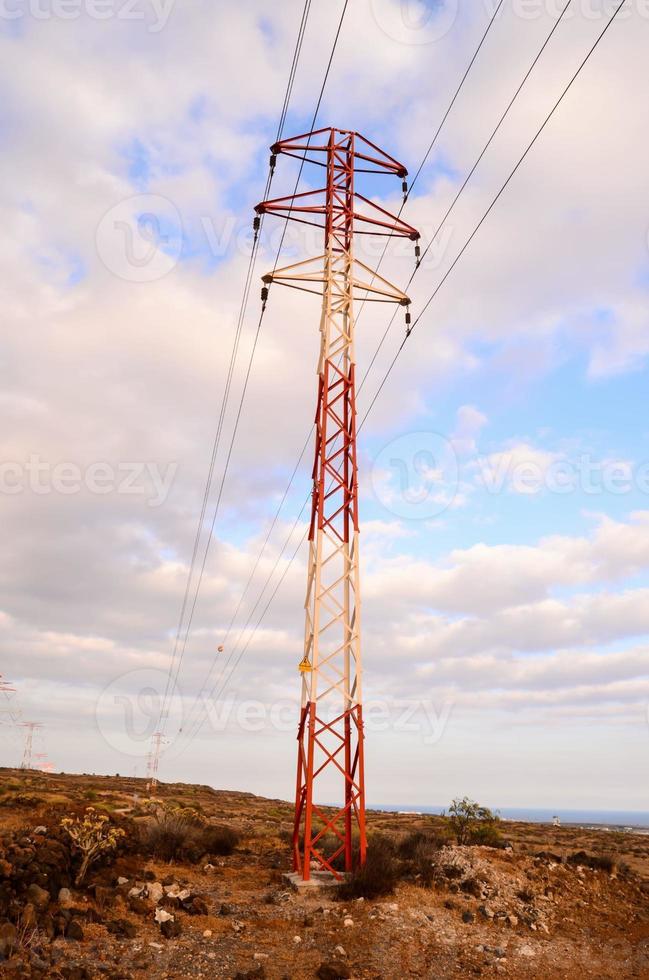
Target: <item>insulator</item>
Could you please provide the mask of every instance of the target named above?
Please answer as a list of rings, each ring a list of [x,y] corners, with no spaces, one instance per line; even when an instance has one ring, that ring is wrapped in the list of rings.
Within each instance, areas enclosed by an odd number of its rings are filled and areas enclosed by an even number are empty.
[[[261,292],[261,299],[263,304],[267,303],[269,292],[269,290],[267,286],[263,286]]]
[[[260,228],[261,220],[260,216],[256,215],[253,220],[253,228],[255,232],[258,232]]]
[[[272,153],[270,157],[269,165],[272,172],[274,170],[276,166],[277,158],[276,154]]]
[[[407,327],[409,327],[411,323],[411,314],[409,310],[407,310],[405,316],[405,322]]]
[[[408,193],[408,185],[407,180],[404,179],[402,183],[402,191],[404,196],[404,200],[407,197]]]
[[[415,244],[415,257],[420,260],[421,254],[421,248],[419,244]]]

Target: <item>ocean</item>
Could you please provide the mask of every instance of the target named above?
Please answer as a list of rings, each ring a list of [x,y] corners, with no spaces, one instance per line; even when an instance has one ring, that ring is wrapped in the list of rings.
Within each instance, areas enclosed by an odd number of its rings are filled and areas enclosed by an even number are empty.
[[[552,823],[553,817],[558,815],[562,825],[596,826],[600,827],[645,829],[649,831],[649,811],[570,809],[558,807],[554,809],[530,808],[495,807],[491,808],[500,815],[501,819],[540,823]],[[402,805],[368,805],[368,809],[382,810],[392,812],[403,812],[441,814],[447,808],[435,806],[421,806],[406,804]]]

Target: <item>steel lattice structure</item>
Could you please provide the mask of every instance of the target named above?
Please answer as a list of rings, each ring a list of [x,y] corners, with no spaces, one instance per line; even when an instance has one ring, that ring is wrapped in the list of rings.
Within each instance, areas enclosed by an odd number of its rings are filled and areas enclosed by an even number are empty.
[[[298,758],[293,850],[294,870],[308,881],[312,866],[340,877],[340,869],[351,870],[356,857],[363,864],[366,850],[360,615],[358,483],[356,435],[354,299],[409,305],[409,297],[354,256],[354,240],[357,235],[386,236],[419,240],[419,232],[355,190],[355,178],[358,173],[396,175],[405,182],[406,168],[357,132],[326,128],[279,142],[272,147],[271,167],[280,153],[323,167],[327,176],[324,188],[260,203],[256,215],[274,214],[324,230],[324,254],[264,275],[262,298],[266,301],[270,284],[274,282],[322,295],[315,452],[309,545],[304,656],[300,666],[302,677],[302,704],[298,735]],[[331,772],[343,779],[343,800],[333,813],[324,810],[314,797],[316,780]]]

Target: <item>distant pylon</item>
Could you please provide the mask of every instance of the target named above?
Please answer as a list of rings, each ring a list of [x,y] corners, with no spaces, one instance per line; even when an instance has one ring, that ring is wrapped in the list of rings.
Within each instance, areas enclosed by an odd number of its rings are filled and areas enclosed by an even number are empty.
[[[147,789],[155,789],[158,783],[157,779],[161,749],[164,736],[163,732],[157,732],[152,735],[151,742],[151,747],[147,757]]]
[[[35,731],[43,727],[42,723],[32,722],[21,722],[20,727],[26,728],[25,739],[25,743],[22,762],[20,768],[27,770],[33,769],[33,739]]]
[[[13,687],[4,679],[2,674],[0,674],[0,693],[16,693],[16,689]]]
[[[406,329],[410,324],[409,298],[354,255],[354,238],[359,235],[411,239],[419,256],[418,231],[355,190],[355,174],[390,175],[401,179],[403,192],[407,195],[407,168],[357,132],[327,128],[275,143],[271,148],[271,167],[279,153],[319,166],[324,172],[325,187],[259,203],[254,229],[259,230],[261,214],[273,214],[322,229],[324,236],[324,254],[269,273],[263,277],[262,302],[267,302],[270,284],[276,283],[319,295],[322,301],[315,454],[309,546],[304,657],[299,665],[302,681],[302,707],[298,735],[298,762],[293,844],[293,868],[307,881],[314,866],[339,878],[341,867],[350,872],[355,862],[364,863],[366,848],[363,725],[361,679],[359,538],[354,317],[354,301],[402,304],[406,309]],[[321,808],[332,799],[332,778],[342,777],[342,802],[331,815]],[[315,798],[317,779],[320,799]]]

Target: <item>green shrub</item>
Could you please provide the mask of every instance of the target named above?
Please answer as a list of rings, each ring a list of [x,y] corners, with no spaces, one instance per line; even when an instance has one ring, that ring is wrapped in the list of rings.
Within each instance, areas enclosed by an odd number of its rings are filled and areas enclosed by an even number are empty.
[[[447,819],[458,844],[462,846],[472,844],[482,844],[486,846],[501,846],[502,840],[495,826],[500,818],[487,808],[465,797],[461,799],[454,799],[450,805]]]

